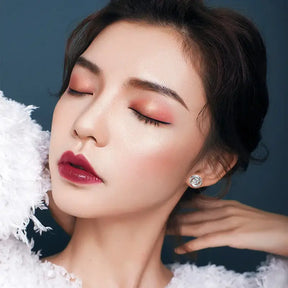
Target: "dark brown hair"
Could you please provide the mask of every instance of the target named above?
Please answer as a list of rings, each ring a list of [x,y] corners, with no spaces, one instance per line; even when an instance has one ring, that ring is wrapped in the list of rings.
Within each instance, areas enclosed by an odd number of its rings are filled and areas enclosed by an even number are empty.
[[[191,49],[197,56],[197,61],[192,57],[192,62],[198,70],[203,82],[206,94],[207,102],[201,113],[202,116],[208,110],[211,120],[211,126],[209,135],[200,156],[210,154],[212,160],[222,164],[227,173],[224,178],[228,178],[237,170],[246,170],[252,157],[252,153],[259,143],[261,136],[260,130],[268,107],[268,95],[266,81],[266,51],[261,37],[258,31],[252,23],[244,17],[231,10],[207,7],[199,0],[112,0],[106,7],[84,19],[72,33],[67,43],[65,59],[63,82],[60,95],[64,93],[67,88],[72,70],[78,58],[88,47],[101,31],[111,24],[122,20],[172,27],[182,35],[183,41],[183,52],[190,56]],[[238,159],[236,165],[230,170],[224,157],[221,156],[226,153],[237,155]],[[180,201],[184,201],[188,196],[193,195],[193,189],[188,188]]]

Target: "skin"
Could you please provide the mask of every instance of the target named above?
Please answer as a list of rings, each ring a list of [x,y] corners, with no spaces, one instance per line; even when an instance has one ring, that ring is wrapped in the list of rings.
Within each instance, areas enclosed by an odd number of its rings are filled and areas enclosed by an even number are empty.
[[[249,206],[233,200],[225,200],[217,199],[202,195],[200,195],[191,202],[184,203],[186,208],[192,208],[194,211],[177,215],[177,221],[180,228],[179,233],[183,236],[191,236],[195,238],[189,241],[182,246],[175,249],[175,253],[179,254],[183,254],[208,248],[214,247],[229,246],[233,248],[257,250],[288,257],[288,217],[284,215],[268,212]],[[58,224],[65,230],[67,234],[72,235],[74,230],[75,218],[61,211],[55,204],[51,195],[51,191],[49,191],[50,197],[49,208]],[[167,230],[167,234],[173,235],[174,231]]]
[[[198,174],[202,177],[204,186],[214,184],[224,172],[211,168],[205,158],[195,164],[195,160],[203,145],[208,133],[209,117],[204,119],[200,130],[197,117],[206,101],[202,81],[193,65],[184,54],[178,33],[170,28],[133,23],[119,22],[108,27],[98,35],[81,57],[82,61],[74,66],[68,88],[57,104],[53,116],[49,162],[51,172],[53,201],[63,212],[76,217],[74,232],[68,246],[63,252],[48,259],[55,264],[61,265],[81,278],[85,288],[92,287],[96,283],[102,287],[163,287],[172,279],[172,274],[161,262],[160,255],[168,216],[186,189],[191,175]],[[68,150],[84,155],[100,177],[104,179],[104,183],[89,185],[75,184],[61,177],[58,172],[57,163],[63,153]],[[149,81],[172,89],[181,97],[181,101],[139,85],[139,80]],[[144,115],[171,124],[161,124],[145,123],[132,109]],[[87,61],[98,66],[96,73],[87,67]]]
[[[177,216],[180,226],[180,233],[183,235],[192,236],[196,238],[188,242],[183,246],[176,249],[176,253],[181,254],[212,247],[229,246],[235,248],[257,250],[288,257],[288,217],[283,215],[267,212],[241,203],[233,200],[223,200],[201,195],[193,200],[191,203],[185,203],[195,211],[191,213],[185,213]]]

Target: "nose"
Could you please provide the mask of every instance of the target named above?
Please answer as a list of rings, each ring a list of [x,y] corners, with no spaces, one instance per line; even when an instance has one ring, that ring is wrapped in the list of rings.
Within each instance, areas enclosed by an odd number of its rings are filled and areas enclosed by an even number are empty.
[[[82,141],[93,141],[97,146],[102,147],[107,145],[108,139],[108,122],[107,124],[108,118],[109,110],[109,105],[100,105],[102,104],[95,101],[93,102],[89,102],[86,106],[79,108],[78,116],[75,121],[73,125],[73,136],[78,138]]]

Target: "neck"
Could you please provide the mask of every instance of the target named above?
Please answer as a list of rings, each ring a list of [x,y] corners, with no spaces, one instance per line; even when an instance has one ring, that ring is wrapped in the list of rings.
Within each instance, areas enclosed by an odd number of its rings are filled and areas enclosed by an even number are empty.
[[[143,213],[143,215],[132,215],[112,218],[90,219],[77,219],[74,232],[72,238],[67,247],[58,257],[57,263],[65,267],[68,271],[73,273],[82,279],[84,288],[99,286],[98,287],[123,287],[127,288],[154,287],[164,288],[170,280],[173,274],[161,263],[161,250],[165,233],[167,213],[163,213],[156,211]]]

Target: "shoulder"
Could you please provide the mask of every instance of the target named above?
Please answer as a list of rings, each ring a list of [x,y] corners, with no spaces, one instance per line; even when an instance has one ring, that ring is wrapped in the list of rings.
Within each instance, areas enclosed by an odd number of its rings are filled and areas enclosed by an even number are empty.
[[[265,262],[264,262],[258,267],[257,272],[238,273],[232,270],[228,270],[223,266],[210,265],[199,267],[193,264],[185,264],[183,265],[176,263],[169,266],[174,275],[167,288],[186,288],[190,287],[197,288],[221,288],[225,287],[242,288],[272,288],[270,287],[284,288],[288,288],[288,259],[280,257],[277,257],[270,255]]]
[[[41,262],[39,258],[39,254],[34,254],[27,245],[20,241],[10,237],[9,239],[0,241],[0,288],[29,288],[33,287],[42,288],[54,287],[65,288],[80,288],[82,283],[72,275],[68,274],[64,268],[56,266],[49,262]],[[69,280],[74,279],[74,282]]]

